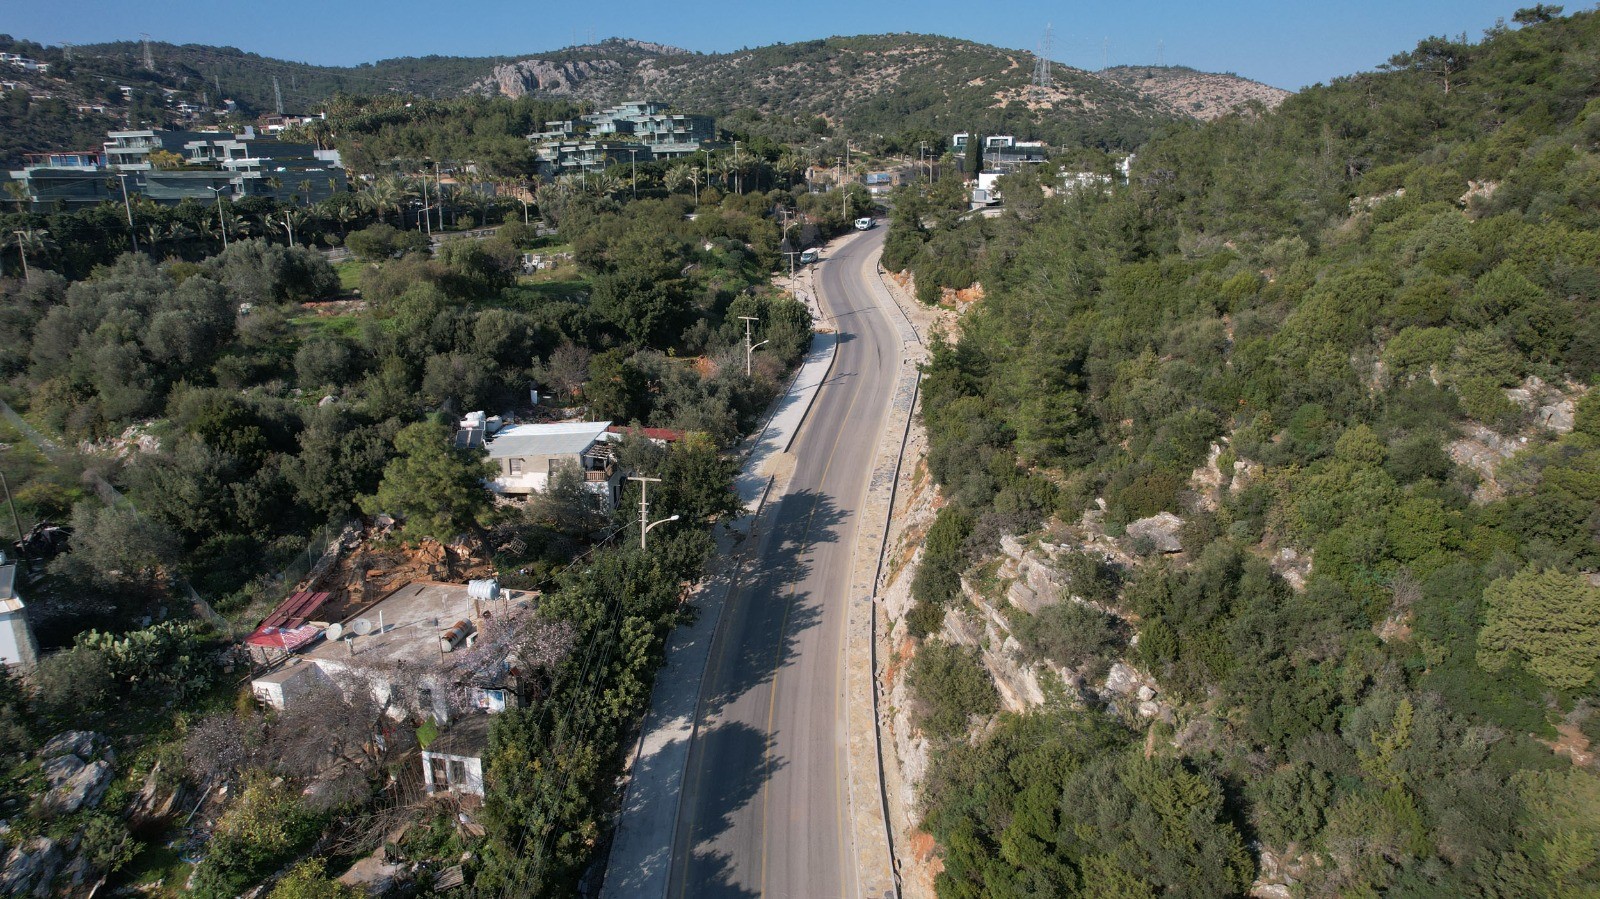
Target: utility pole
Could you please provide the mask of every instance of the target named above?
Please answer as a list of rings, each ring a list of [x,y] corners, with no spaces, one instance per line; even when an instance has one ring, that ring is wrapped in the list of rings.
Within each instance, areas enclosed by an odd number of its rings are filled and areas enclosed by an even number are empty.
[[[734,175],[736,180],[736,193],[742,195],[742,172],[740,168],[739,151],[740,141],[736,140],[733,142],[735,157]]]
[[[754,349],[766,344],[768,340],[752,345],[751,340],[753,339],[752,328],[754,322],[759,321],[758,317],[748,316],[738,316],[746,322],[746,374],[747,378],[751,376],[752,368],[752,355]]]
[[[279,78],[274,75],[272,79],[275,101],[275,111],[280,116],[284,114],[284,108]]]
[[[845,167],[843,161],[841,161],[838,182],[841,195],[841,210],[842,218],[848,220],[847,195],[844,178],[844,171]]]
[[[149,33],[141,34],[142,44],[143,66],[146,70],[154,71],[155,67]]]
[[[208,186],[208,189],[212,191],[216,196],[215,201],[218,209],[219,217],[219,224],[221,228],[224,252],[228,247],[228,237],[226,221],[223,210],[222,197],[222,191],[229,189],[229,187]]]
[[[425,172],[421,179],[421,183],[423,204],[422,214],[426,224],[426,232],[431,244],[432,233],[431,226],[431,211],[428,198],[426,177]]]
[[[27,261],[24,234],[24,230],[16,230],[13,232],[16,236],[16,243],[23,268],[25,281],[31,281],[31,275]]]
[[[632,182],[631,191],[633,199],[637,199],[637,172],[636,157],[637,149],[630,147],[630,161],[632,176]]]
[[[8,483],[3,472],[4,471],[0,471],[0,488],[4,489],[17,534],[19,543],[26,539],[20,521]]]
[[[629,476],[628,480],[641,482],[640,513],[640,547],[641,551],[647,550],[647,535],[650,530],[661,524],[677,520],[681,517],[676,514],[654,522],[649,522],[649,505],[647,499],[648,483],[660,483],[662,479],[639,476]]]
[[[126,184],[127,173],[117,173],[122,193],[133,252],[138,252],[138,247],[131,210],[131,204]]]

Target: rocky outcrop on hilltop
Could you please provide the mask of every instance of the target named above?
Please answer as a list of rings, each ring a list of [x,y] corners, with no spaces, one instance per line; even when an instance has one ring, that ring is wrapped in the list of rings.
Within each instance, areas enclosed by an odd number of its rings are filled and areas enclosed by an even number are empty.
[[[589,95],[583,89],[586,84],[601,77],[609,79],[623,74],[623,65],[616,60],[606,59],[560,61],[541,59],[525,59],[509,64],[496,66],[489,77],[478,85],[489,93],[514,98],[535,94],[579,97]]]
[[[1132,89],[1154,100],[1176,115],[1208,121],[1222,116],[1253,102],[1259,102],[1268,109],[1275,107],[1292,94],[1288,91],[1231,74],[1202,72],[1182,66],[1119,66],[1101,70],[1095,74],[1109,81]]]
[[[658,43],[628,39],[609,39],[592,46],[570,48],[544,56],[527,58],[495,66],[489,76],[478,81],[470,88],[469,93],[516,98],[531,95],[570,97],[582,99],[612,100],[636,78],[638,71],[652,61],[693,55],[690,51]]]

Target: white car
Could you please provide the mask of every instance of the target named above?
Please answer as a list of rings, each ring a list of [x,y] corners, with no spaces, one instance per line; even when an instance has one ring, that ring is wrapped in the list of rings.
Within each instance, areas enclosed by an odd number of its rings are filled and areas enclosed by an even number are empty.
[[[854,224],[855,228],[860,231],[867,231],[874,227],[875,223],[874,219],[870,217],[863,217],[857,219]]]

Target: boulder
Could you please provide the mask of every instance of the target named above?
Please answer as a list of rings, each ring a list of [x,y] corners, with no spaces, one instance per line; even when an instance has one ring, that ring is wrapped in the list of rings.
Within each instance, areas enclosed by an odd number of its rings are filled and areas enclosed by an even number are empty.
[[[1575,428],[1575,402],[1570,399],[1564,399],[1560,401],[1542,406],[1538,413],[1538,420],[1541,426],[1556,433],[1569,433]]]
[[[1122,695],[1134,694],[1139,685],[1139,677],[1137,672],[1130,666],[1122,662],[1113,663],[1102,688],[1104,692]]]
[[[1022,542],[1017,536],[1011,535],[1003,535],[1000,540],[1001,551],[1006,555],[1014,559],[1021,560],[1026,550]]]
[[[98,734],[90,731],[67,731],[52,737],[39,752],[41,758],[48,759],[70,753],[86,761],[95,756],[96,745],[102,741]]]
[[[44,798],[43,805],[46,811],[56,814],[65,815],[71,814],[83,808],[93,808],[97,806],[111,782],[113,775],[111,763],[102,758],[81,767],[79,771],[61,784],[53,788]]]
[[[1166,554],[1182,552],[1183,548],[1179,535],[1179,531],[1184,523],[1182,519],[1170,512],[1163,512],[1150,517],[1138,520],[1128,525],[1126,530],[1129,537],[1133,539],[1144,539],[1149,541],[1154,551]]]
[[[5,856],[3,868],[0,868],[0,895],[11,896],[25,895],[31,892],[37,895],[48,895],[49,887],[62,861],[62,851],[55,840],[41,836],[11,850]]]
[[[84,760],[73,754],[63,754],[48,759],[43,763],[42,772],[52,788],[56,788],[69,781],[80,773],[87,764]]]

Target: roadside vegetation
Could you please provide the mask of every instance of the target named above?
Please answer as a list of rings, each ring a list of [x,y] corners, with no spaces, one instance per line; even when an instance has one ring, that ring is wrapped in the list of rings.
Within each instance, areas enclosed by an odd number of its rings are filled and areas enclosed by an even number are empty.
[[[947,501],[927,537],[910,630],[931,636],[965,603],[961,578],[996,556],[1001,535],[1101,533],[1130,551],[1108,571],[1069,571],[1070,592],[1115,616],[1073,602],[1024,619],[1016,629],[1025,652],[1092,675],[1031,713],[995,713],[993,696],[971,686],[981,660],[944,648],[944,636],[922,646],[910,676],[935,747],[923,794],[927,827],[941,844],[940,896],[1242,896],[1258,876],[1307,896],[1578,896],[1600,886],[1600,794],[1588,749],[1600,737],[1596,512],[1600,455],[1600,247],[1592,189],[1600,122],[1591,92],[1600,16],[1537,6],[1475,43],[1432,38],[1376,71],[1304,91],[1270,112],[1177,129],[1140,150],[1128,185],[1067,191],[1037,174],[1005,180],[1006,216],[957,223],[938,204],[899,208],[894,263],[912,269],[927,300],[981,281],[984,296],[935,350],[922,388],[929,466]],[[1160,687],[1163,705],[1153,718],[1109,707],[1095,693],[1110,661],[1128,664]],[[1165,512],[1182,518],[1180,554],[1123,536],[1129,523]],[[1486,465],[1465,439],[1511,446]]]

